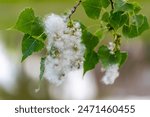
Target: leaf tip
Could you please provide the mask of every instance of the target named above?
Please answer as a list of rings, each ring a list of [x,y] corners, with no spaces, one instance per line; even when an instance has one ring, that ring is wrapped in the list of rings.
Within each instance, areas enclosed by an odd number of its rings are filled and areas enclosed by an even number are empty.
[[[21,64],[26,58],[24,55],[21,60]]]
[[[82,79],[85,75],[86,71],[84,71],[82,75]]]

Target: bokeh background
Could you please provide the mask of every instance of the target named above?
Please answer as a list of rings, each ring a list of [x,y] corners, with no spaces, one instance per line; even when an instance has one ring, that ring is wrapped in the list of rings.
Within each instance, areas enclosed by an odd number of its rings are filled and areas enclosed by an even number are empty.
[[[140,36],[135,39],[123,39],[122,44],[123,42],[122,49],[129,52],[129,57],[125,64],[120,70],[120,75],[116,82],[112,85],[107,86],[100,82],[100,80],[103,74],[100,69],[100,65],[97,65],[95,70],[88,72],[83,80],[81,71],[77,71],[69,74],[68,79],[60,86],[55,86],[51,85],[44,79],[41,85],[41,90],[37,93],[35,93],[35,89],[38,88],[40,61],[40,55],[43,53],[35,54],[27,59],[21,64],[21,43],[23,34],[17,31],[7,29],[14,25],[20,12],[27,7],[32,7],[37,15],[43,17],[48,14],[53,13],[62,14],[72,8],[72,7],[76,2],[76,0],[0,0],[0,99],[14,99],[12,100],[21,99],[83,99],[150,99],[150,30],[147,31]],[[79,19],[87,25],[90,26],[95,22],[86,16],[82,7],[80,7],[74,15],[72,19]],[[142,12],[148,17],[148,21],[150,21],[150,0],[133,0],[140,3],[142,7]],[[107,43],[107,40],[103,43]]]

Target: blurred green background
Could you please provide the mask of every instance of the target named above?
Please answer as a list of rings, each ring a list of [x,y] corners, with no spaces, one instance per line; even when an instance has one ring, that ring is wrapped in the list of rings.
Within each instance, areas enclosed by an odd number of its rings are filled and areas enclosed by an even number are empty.
[[[76,5],[77,0],[0,0],[0,99],[150,99],[150,38],[150,30],[146,31],[139,37],[135,39],[129,39],[131,40],[124,39],[123,42],[122,50],[127,50],[129,53],[129,57],[125,65],[121,68],[120,73],[120,77],[116,81],[114,85],[108,86],[105,85],[100,82],[99,81],[103,74],[100,71],[100,65],[97,65],[96,69],[87,74],[86,78],[84,80],[76,78],[71,80],[70,79],[60,86],[56,87],[51,85],[45,80],[42,82],[41,89],[38,93],[35,93],[35,90],[38,86],[39,65],[41,53],[35,54],[24,62],[20,64],[21,58],[21,49],[22,33],[18,32],[14,30],[7,30],[14,25],[17,19],[19,14],[24,8],[28,7],[32,7],[34,10],[36,15],[43,17],[51,13],[62,14],[70,10],[75,3]],[[77,19],[79,20],[88,26],[90,26],[95,22],[87,17],[81,5],[75,14],[74,13],[73,19]],[[132,1],[136,1],[140,3],[142,7],[142,13],[148,17],[148,21],[150,21],[150,15],[149,11],[150,1],[148,0],[129,0]]]

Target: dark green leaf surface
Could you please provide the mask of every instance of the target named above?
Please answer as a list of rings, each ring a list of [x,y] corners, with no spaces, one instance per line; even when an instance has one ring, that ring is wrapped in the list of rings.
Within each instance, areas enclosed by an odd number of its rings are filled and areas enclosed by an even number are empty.
[[[107,22],[109,22],[109,17],[110,17],[108,12],[105,12],[102,17],[102,21]]]
[[[16,29],[27,34],[29,34],[33,36],[37,36],[41,35],[44,31],[44,30],[41,19],[37,17],[35,17],[33,9],[29,8],[26,9],[22,12],[21,13],[15,26]]]
[[[100,0],[101,4],[104,8],[107,8],[109,6],[110,2],[110,0]]]
[[[43,49],[44,47],[44,41],[46,38],[46,34],[44,32],[44,28],[42,22],[42,21],[39,17],[35,17],[34,12],[32,8],[27,8],[23,11],[22,11],[19,17],[15,26],[16,29],[26,34],[24,35],[23,39],[22,44],[22,55],[23,53],[22,61],[24,60],[30,55],[34,52],[37,52]]]
[[[99,38],[91,33],[87,31],[86,27],[81,23],[80,23],[82,31],[82,42],[85,46],[87,51],[90,51],[94,49],[99,42]]]
[[[91,33],[87,31],[84,31],[83,35],[82,33],[82,42],[86,47],[87,50],[93,50],[95,48],[99,41],[98,37],[97,37]]]
[[[142,15],[135,15],[133,18],[133,23],[130,25],[126,25],[124,26],[122,31],[124,35],[125,36],[129,38],[131,38],[141,35],[145,30],[149,29],[149,25],[146,17]]]
[[[44,43],[38,40],[37,40],[31,36],[27,34],[25,34],[22,42],[22,54],[23,52],[22,62],[24,60],[30,55],[34,52],[37,52],[43,49],[44,47]]]
[[[96,64],[100,61],[99,60],[96,52],[92,51],[87,51],[85,55],[84,68],[84,74],[88,71],[94,69]]]
[[[120,67],[125,63],[128,57],[128,53],[126,52],[121,52],[120,54],[121,58],[120,63],[119,62]]]
[[[35,17],[34,15],[34,11],[30,8],[28,8],[23,11],[21,13],[15,26],[16,30],[17,28],[18,30],[23,32],[26,33],[29,31],[30,31],[32,23]]]
[[[93,19],[99,19],[102,7],[105,8],[107,8],[109,6],[110,2],[109,0],[84,0],[86,1],[82,2],[82,4],[87,15],[89,17]]]
[[[106,67],[110,65],[110,56],[112,56],[110,53],[109,48],[108,50],[107,46],[101,46],[99,49],[98,53],[99,59],[100,59],[103,66],[103,67],[107,68]]]
[[[93,19],[98,19],[99,18],[102,6],[101,4],[101,0],[84,0],[86,1],[82,2],[82,4],[87,15],[89,17]]]
[[[88,71],[94,69],[95,65],[97,64],[99,60],[96,52],[94,52],[94,48],[95,48],[99,41],[98,37],[87,31],[86,27],[81,23],[80,23],[82,31],[82,42],[85,46],[86,48],[86,52],[84,56],[84,74]],[[101,33],[100,32],[96,33],[101,37],[103,35],[97,33]]]
[[[114,64],[118,64],[119,66],[123,65],[125,61],[127,58],[127,53],[118,51],[113,54],[110,53],[110,51],[107,46],[101,46],[99,49],[98,53],[99,59],[100,59],[102,64],[104,68],[106,68],[111,65]]]
[[[121,11],[117,11],[119,12],[112,13],[109,20],[109,24],[116,30],[122,26],[127,22],[129,18],[127,14],[123,14],[125,13]]]

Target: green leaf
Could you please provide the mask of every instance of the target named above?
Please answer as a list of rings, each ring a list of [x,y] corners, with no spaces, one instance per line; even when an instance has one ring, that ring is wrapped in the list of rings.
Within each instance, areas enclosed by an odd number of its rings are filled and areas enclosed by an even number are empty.
[[[35,18],[32,23],[31,26],[30,31],[31,29],[31,33],[29,33],[29,34],[37,36],[41,35],[44,31],[44,27],[42,23],[44,23],[41,21],[43,20],[38,17],[35,17]]]
[[[27,26],[30,26],[32,23],[34,19],[35,18],[33,9],[32,8],[28,8],[26,9],[20,13],[19,17],[15,26],[15,28],[21,31],[26,33],[30,28]]]
[[[98,37],[87,31],[85,26],[84,25],[80,23],[81,24],[82,34],[82,43],[85,45],[86,49],[91,51],[92,50],[95,48],[99,41]]]
[[[31,36],[34,38],[43,42],[44,42],[47,37],[48,36],[44,33],[40,34],[42,35],[36,36]]]
[[[145,31],[149,29],[149,24],[146,17],[144,15],[143,24],[139,27],[139,31],[141,35],[144,31]]]
[[[110,56],[112,56],[112,54],[110,54],[110,50],[106,47],[108,46],[104,46],[104,45],[100,47],[98,51],[98,53],[99,59],[100,59],[102,64],[104,68],[108,67],[110,64]]]
[[[115,6],[114,4],[115,8],[115,12],[118,11],[128,11],[126,12],[130,11],[133,11],[134,9],[134,8],[133,4],[128,3],[124,2],[115,2]]]
[[[99,60],[96,52],[93,51],[94,47],[95,48],[99,41],[98,37],[94,35],[87,31],[86,27],[81,23],[80,23],[82,31],[82,42],[85,46],[86,47],[86,51],[84,57],[85,61],[84,59],[84,73],[83,75],[88,71],[94,68],[96,64],[97,64]],[[97,35],[99,35],[100,37],[102,36],[100,32],[98,30]]]
[[[46,57],[42,57],[44,58],[41,58],[40,67],[40,80],[44,79],[43,78],[43,76],[45,69],[45,63]]]
[[[15,26],[16,29],[23,32],[27,34],[29,34],[33,36],[37,36],[41,35],[44,31],[44,27],[43,26],[42,21],[39,17],[35,17],[34,12],[32,8],[27,8],[23,11],[22,11]]]
[[[44,43],[34,38],[28,34],[25,34],[23,38],[22,45],[22,51],[23,55],[22,60],[23,61],[30,55],[34,52],[37,52],[43,49],[44,47]]]
[[[109,22],[109,13],[107,12],[105,12],[102,17],[102,21],[107,22]]]
[[[129,18],[127,14],[124,14],[124,12],[120,11],[113,13],[110,15],[109,24],[116,30],[122,26],[127,22]]]
[[[93,19],[98,19],[99,18],[102,6],[101,4],[101,0],[84,0],[86,1],[82,2],[82,4],[87,15],[89,17]]]
[[[123,52],[117,51],[113,54],[111,54],[109,49],[108,48],[108,47],[103,45],[103,46],[100,47],[98,53],[99,59],[100,59],[102,64],[104,68],[106,68],[111,65],[114,64],[118,64],[119,66],[123,65],[125,61],[127,58],[127,53]]]
[[[123,0],[115,0],[114,3],[114,5],[115,11],[119,11],[121,7],[124,7],[122,6],[126,4],[127,3]]]
[[[23,38],[22,45],[22,55],[23,53],[22,61],[24,60],[30,55],[34,52],[37,52],[44,48],[44,41],[46,38],[46,34],[44,32],[44,28],[42,22],[42,21],[39,17],[35,17],[34,12],[32,8],[27,8],[23,11],[22,11],[20,15],[14,28],[15,28],[20,31],[21,31],[25,34]]]
[[[130,2],[132,3],[128,2],[127,2],[123,0],[115,0],[114,3],[114,9],[115,7],[114,12],[119,11],[130,12],[134,12],[135,14],[140,13],[138,12],[142,9],[141,8],[139,4],[135,2]]]
[[[96,52],[92,51],[87,51],[85,55],[84,68],[84,74],[88,71],[94,69],[96,64],[100,61],[99,60]]]
[[[128,53],[126,52],[121,52],[120,55],[121,59],[119,65],[121,66],[126,62],[128,55]]]
[[[101,1],[101,5],[105,8],[107,8],[109,6],[110,2],[110,0],[99,0]]]
[[[122,31],[125,37],[132,38],[133,38],[139,35],[138,32],[138,30],[136,26],[135,25],[131,25],[129,26],[125,25],[124,27],[123,25],[123,30]]]
[[[141,6],[137,3],[136,2],[131,4],[135,5],[134,6],[134,12],[135,14],[139,13],[140,9],[141,11]]]
[[[131,38],[141,35],[145,30],[149,29],[149,25],[146,17],[142,15],[136,15],[133,17],[133,21],[132,24],[128,25],[124,25],[123,28],[122,33],[123,31],[124,36],[129,37],[127,38]]]

